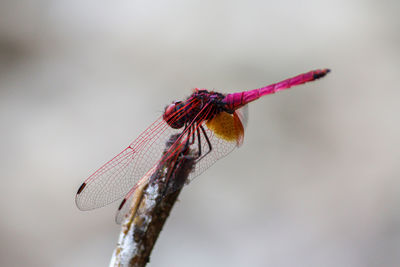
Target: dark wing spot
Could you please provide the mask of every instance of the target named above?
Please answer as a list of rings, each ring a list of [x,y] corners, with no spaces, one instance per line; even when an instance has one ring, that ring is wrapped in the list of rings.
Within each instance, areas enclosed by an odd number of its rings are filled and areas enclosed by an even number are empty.
[[[86,185],[86,183],[83,183],[79,188],[77,192],[77,194],[80,194],[85,187]]]
[[[119,210],[121,210],[124,205],[126,201],[126,199],[124,199],[121,203],[118,209]]]

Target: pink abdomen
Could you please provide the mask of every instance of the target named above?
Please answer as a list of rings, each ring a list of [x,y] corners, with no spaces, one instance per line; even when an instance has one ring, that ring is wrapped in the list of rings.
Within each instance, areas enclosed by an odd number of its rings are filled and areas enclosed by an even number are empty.
[[[223,101],[227,104],[229,109],[234,110],[239,108],[265,95],[271,94],[276,92],[282,90],[311,81],[324,77],[324,76],[331,71],[328,69],[322,69],[318,70],[315,70],[305,73],[296,76],[277,83],[273,84],[257,89],[237,93],[227,94]]]

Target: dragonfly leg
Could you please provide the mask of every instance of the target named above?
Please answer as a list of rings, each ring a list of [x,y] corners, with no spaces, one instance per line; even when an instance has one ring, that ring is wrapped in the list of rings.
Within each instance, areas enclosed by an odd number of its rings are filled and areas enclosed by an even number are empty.
[[[190,143],[190,138],[192,135],[192,126],[189,126],[188,131],[187,140],[185,141],[184,150],[188,149],[191,144]],[[184,135],[186,128],[187,130],[187,125],[185,125],[184,132],[183,130],[182,135]]]
[[[212,151],[212,146],[210,141],[202,125],[199,126],[199,127],[201,130],[206,140],[209,147],[209,150],[205,154],[200,156],[197,160],[198,161],[205,157],[207,155]],[[199,144],[201,147],[200,141]]]
[[[196,132],[195,128],[195,124],[191,126],[191,130],[192,130],[191,134],[192,140],[190,143],[190,145],[193,145],[195,141],[195,132]]]
[[[201,141],[200,132],[198,128],[196,131],[197,132],[198,146],[198,156],[196,157],[200,158],[202,152],[201,149],[202,151],[201,146]]]
[[[189,126],[187,125],[185,125],[185,129],[184,130],[182,133],[184,135],[185,133],[186,128],[187,130],[187,138],[186,138],[183,151],[185,151],[190,148],[189,147],[195,143],[196,127],[195,122],[194,124]]]

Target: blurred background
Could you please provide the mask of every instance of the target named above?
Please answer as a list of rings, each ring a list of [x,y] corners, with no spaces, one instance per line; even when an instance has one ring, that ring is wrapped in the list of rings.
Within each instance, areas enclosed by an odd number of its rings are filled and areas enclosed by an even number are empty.
[[[1,0],[0,6],[0,166],[2,173],[0,192],[0,266],[107,266],[118,238],[120,227],[113,222],[118,203],[90,212],[79,212],[74,203],[75,192],[85,178],[123,149],[163,112],[165,105],[188,96],[195,87],[213,89],[226,93],[258,88],[316,68],[331,68],[332,72],[326,78],[261,99],[251,104],[245,143],[242,147],[217,163],[184,189],[154,248],[149,266],[360,266],[400,266],[400,128],[399,117],[400,37],[399,0],[374,1],[326,1],[316,0],[294,1],[99,1]]]

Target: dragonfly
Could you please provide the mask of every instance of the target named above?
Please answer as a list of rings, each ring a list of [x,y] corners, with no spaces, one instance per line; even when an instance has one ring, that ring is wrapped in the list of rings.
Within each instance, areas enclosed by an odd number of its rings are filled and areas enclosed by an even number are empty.
[[[328,69],[317,69],[296,76],[258,89],[228,94],[224,94],[204,89],[194,89],[193,93],[184,101],[174,101],[166,107],[163,114],[137,137],[133,142],[120,153],[102,166],[85,180],[77,191],[75,200],[77,207],[81,210],[89,210],[102,207],[123,198],[117,212],[116,220],[119,224],[125,215],[128,201],[138,187],[149,182],[150,174],[164,161],[180,152],[183,146],[191,149],[196,157],[195,164],[187,179],[191,180],[202,173],[217,161],[228,154],[243,143],[244,133],[247,117],[247,104],[264,96],[321,78],[331,71]],[[171,147],[169,153],[164,153],[165,145],[171,135],[179,135],[175,142]]]

